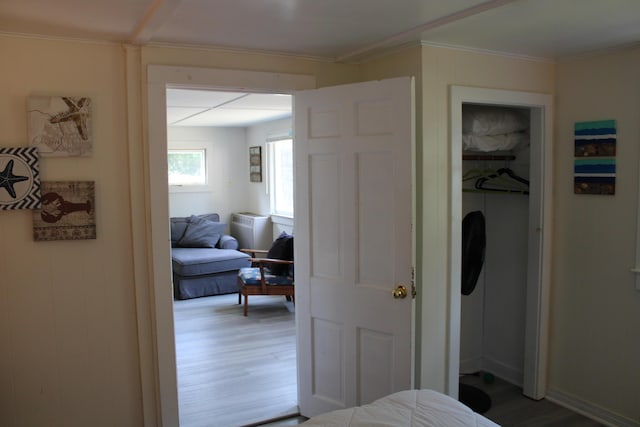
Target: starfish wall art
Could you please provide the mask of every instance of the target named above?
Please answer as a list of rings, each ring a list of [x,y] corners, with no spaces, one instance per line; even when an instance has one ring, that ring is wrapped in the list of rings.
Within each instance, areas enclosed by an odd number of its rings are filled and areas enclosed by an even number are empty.
[[[40,197],[39,156],[37,148],[33,147],[21,147],[17,148],[0,148],[0,210],[33,209],[39,208],[41,204]]]
[[[92,129],[91,99],[86,97],[61,97],[31,96],[28,100],[29,144],[38,148],[41,156],[56,156],[60,157],[77,156],[90,156],[93,150]]]

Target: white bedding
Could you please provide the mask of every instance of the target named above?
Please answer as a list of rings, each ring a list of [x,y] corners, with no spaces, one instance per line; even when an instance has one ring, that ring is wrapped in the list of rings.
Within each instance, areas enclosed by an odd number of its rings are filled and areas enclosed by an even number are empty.
[[[510,150],[522,145],[526,145],[529,140],[529,117],[525,110],[510,108],[487,106],[465,105],[462,117],[463,149],[467,151],[477,151],[484,152]]]
[[[518,132],[499,135],[483,135],[463,134],[462,138],[463,146],[463,150],[468,151],[490,152],[492,151],[511,150],[519,146],[525,146],[529,141],[529,134]]]
[[[500,427],[495,423],[476,413],[458,401],[444,394],[431,390],[410,390],[398,392],[377,400],[371,404],[334,411],[316,416],[301,424],[306,427],[317,426],[346,427],[453,427]]]

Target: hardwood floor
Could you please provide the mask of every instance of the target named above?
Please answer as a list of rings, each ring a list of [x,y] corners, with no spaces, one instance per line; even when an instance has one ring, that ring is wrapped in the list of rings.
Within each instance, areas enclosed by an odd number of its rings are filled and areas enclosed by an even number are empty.
[[[180,421],[180,427],[232,427],[257,424],[263,421],[298,413],[295,350],[295,326],[292,305],[280,296],[252,296],[249,300],[249,316],[244,318],[237,294],[231,294],[174,302],[174,315]]]
[[[292,305],[279,296],[250,296],[249,317],[244,317],[236,294],[174,301],[180,420],[180,427],[227,427],[250,426],[278,427],[301,424],[306,418],[298,416],[295,350],[295,329]],[[474,385],[486,391],[492,399],[492,407],[484,416],[505,427],[598,427],[603,425],[546,400],[535,401],[523,396],[519,388],[499,379],[488,385],[478,376],[464,376],[461,381]],[[267,422],[277,418],[284,418],[277,421]]]
[[[478,376],[469,375],[462,378],[461,382],[475,386],[485,391],[491,398],[493,406],[483,415],[500,425],[506,427],[599,427],[604,425],[546,400],[535,401],[524,396],[521,389],[503,380],[495,379],[493,383],[487,384]]]

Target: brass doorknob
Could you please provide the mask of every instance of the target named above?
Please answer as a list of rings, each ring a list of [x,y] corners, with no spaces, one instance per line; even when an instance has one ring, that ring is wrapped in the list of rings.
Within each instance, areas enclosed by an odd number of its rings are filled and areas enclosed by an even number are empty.
[[[406,297],[407,295],[407,289],[405,285],[399,284],[392,292],[392,294],[395,299],[402,299]]]

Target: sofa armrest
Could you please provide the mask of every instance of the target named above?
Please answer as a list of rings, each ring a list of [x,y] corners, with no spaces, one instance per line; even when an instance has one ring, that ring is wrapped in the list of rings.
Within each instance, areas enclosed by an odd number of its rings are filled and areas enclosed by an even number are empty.
[[[238,241],[233,236],[227,235],[222,235],[222,236],[219,241],[217,246],[221,249],[232,249],[237,250],[238,248]]]

